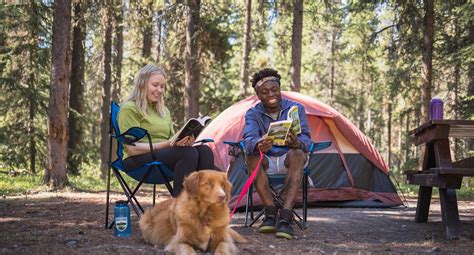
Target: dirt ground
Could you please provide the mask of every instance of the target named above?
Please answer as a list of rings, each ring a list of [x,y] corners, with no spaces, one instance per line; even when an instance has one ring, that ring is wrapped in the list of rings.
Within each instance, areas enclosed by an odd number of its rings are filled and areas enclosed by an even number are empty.
[[[439,203],[433,199],[428,223],[418,224],[414,222],[416,201],[409,198],[409,207],[388,209],[370,208],[310,208],[308,218],[308,229],[303,231],[294,226],[297,237],[294,241],[277,239],[273,234],[256,234],[256,227],[250,228],[243,227],[244,213],[239,213],[234,216],[231,223],[236,230],[250,240],[249,244],[238,244],[240,254],[269,254],[322,253],[383,253],[387,254],[408,253],[438,253],[461,254],[472,253],[474,249],[474,201],[459,201],[459,209],[462,225],[462,237],[458,240],[448,241],[444,239]],[[0,198],[0,254],[114,254],[119,253],[162,254],[164,250],[143,242],[137,223],[137,217],[132,213],[133,234],[131,238],[115,237],[112,229],[104,229],[105,193],[60,192],[56,193],[41,192],[33,195]],[[152,203],[149,195],[145,200],[146,207]],[[112,199],[121,199],[116,194]],[[159,199],[165,198],[164,193]]]

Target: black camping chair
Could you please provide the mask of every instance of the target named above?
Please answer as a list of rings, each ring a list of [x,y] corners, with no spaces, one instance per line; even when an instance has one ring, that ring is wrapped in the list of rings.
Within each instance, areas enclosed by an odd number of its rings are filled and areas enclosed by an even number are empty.
[[[172,195],[173,189],[170,183],[174,178],[174,173],[161,162],[155,161],[147,163],[136,169],[126,169],[123,163],[123,154],[122,150],[124,145],[132,145],[146,136],[149,144],[152,157],[154,160],[153,151],[153,147],[150,135],[145,129],[137,127],[133,127],[122,133],[120,131],[117,118],[120,108],[115,102],[111,102],[110,115],[110,126],[109,135],[110,139],[109,152],[109,157],[108,161],[109,165],[107,180],[106,210],[105,215],[105,228],[112,228],[114,221],[109,226],[109,211],[110,203],[109,199],[111,171],[115,175],[127,199],[127,203],[129,203],[139,218],[144,211],[137,199],[135,195],[143,183],[153,184],[153,205],[155,204],[156,188],[156,184],[164,184]],[[131,177],[138,182],[135,188],[132,190],[124,178],[123,173]],[[112,162],[112,143],[114,139],[117,141],[116,159]]]
[[[295,222],[302,230],[307,228],[306,224],[307,222],[308,194],[309,175],[311,170],[308,166],[303,169],[302,192],[303,200],[302,198],[303,214],[302,218],[293,208],[293,213],[296,218]],[[267,174],[273,199],[275,203],[280,207],[283,207],[284,202],[282,198],[282,195],[284,191],[284,183],[286,174]],[[250,227],[264,214],[264,210],[262,210],[254,217],[252,193],[253,193],[253,183],[247,191],[247,201],[245,207],[245,226]],[[245,152],[245,146],[243,141],[238,142],[224,141],[224,143],[230,145],[229,155],[236,157],[243,157],[244,169],[249,177],[250,176],[247,163],[247,156]],[[313,159],[314,152],[328,148],[331,144],[331,142],[317,142],[319,143],[312,142],[308,154],[308,163]],[[248,224],[249,213],[252,223]]]

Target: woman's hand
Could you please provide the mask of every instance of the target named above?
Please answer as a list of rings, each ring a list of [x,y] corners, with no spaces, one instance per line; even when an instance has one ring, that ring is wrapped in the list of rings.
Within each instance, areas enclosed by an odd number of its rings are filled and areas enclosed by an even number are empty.
[[[286,146],[293,149],[299,149],[301,145],[300,144],[296,135],[291,132],[290,131],[285,142]]]
[[[191,146],[193,145],[195,141],[195,137],[193,136],[188,136],[184,137],[184,138],[180,140],[175,143],[175,146]]]
[[[265,136],[261,138],[257,144],[257,145],[261,150],[264,153],[268,152],[272,147],[273,143],[273,139],[271,137]]]

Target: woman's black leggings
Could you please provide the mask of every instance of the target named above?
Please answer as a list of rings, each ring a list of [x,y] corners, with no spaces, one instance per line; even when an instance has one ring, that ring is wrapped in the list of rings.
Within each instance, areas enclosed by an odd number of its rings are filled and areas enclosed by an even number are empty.
[[[163,162],[169,169],[174,171],[173,197],[177,197],[180,193],[183,187],[183,183],[184,179],[188,174],[198,170],[207,169],[215,169],[213,153],[209,147],[204,145],[200,145],[198,146],[178,146],[161,149],[153,152],[156,161]],[[133,169],[141,167],[144,164],[153,161],[150,153],[147,153],[129,157],[124,160],[125,169]]]

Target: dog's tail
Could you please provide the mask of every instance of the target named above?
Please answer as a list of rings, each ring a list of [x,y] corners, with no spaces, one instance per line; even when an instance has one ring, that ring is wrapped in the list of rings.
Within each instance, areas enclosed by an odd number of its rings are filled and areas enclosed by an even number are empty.
[[[248,243],[248,240],[243,237],[237,232],[231,228],[229,226],[229,234],[234,241],[238,243]]]

